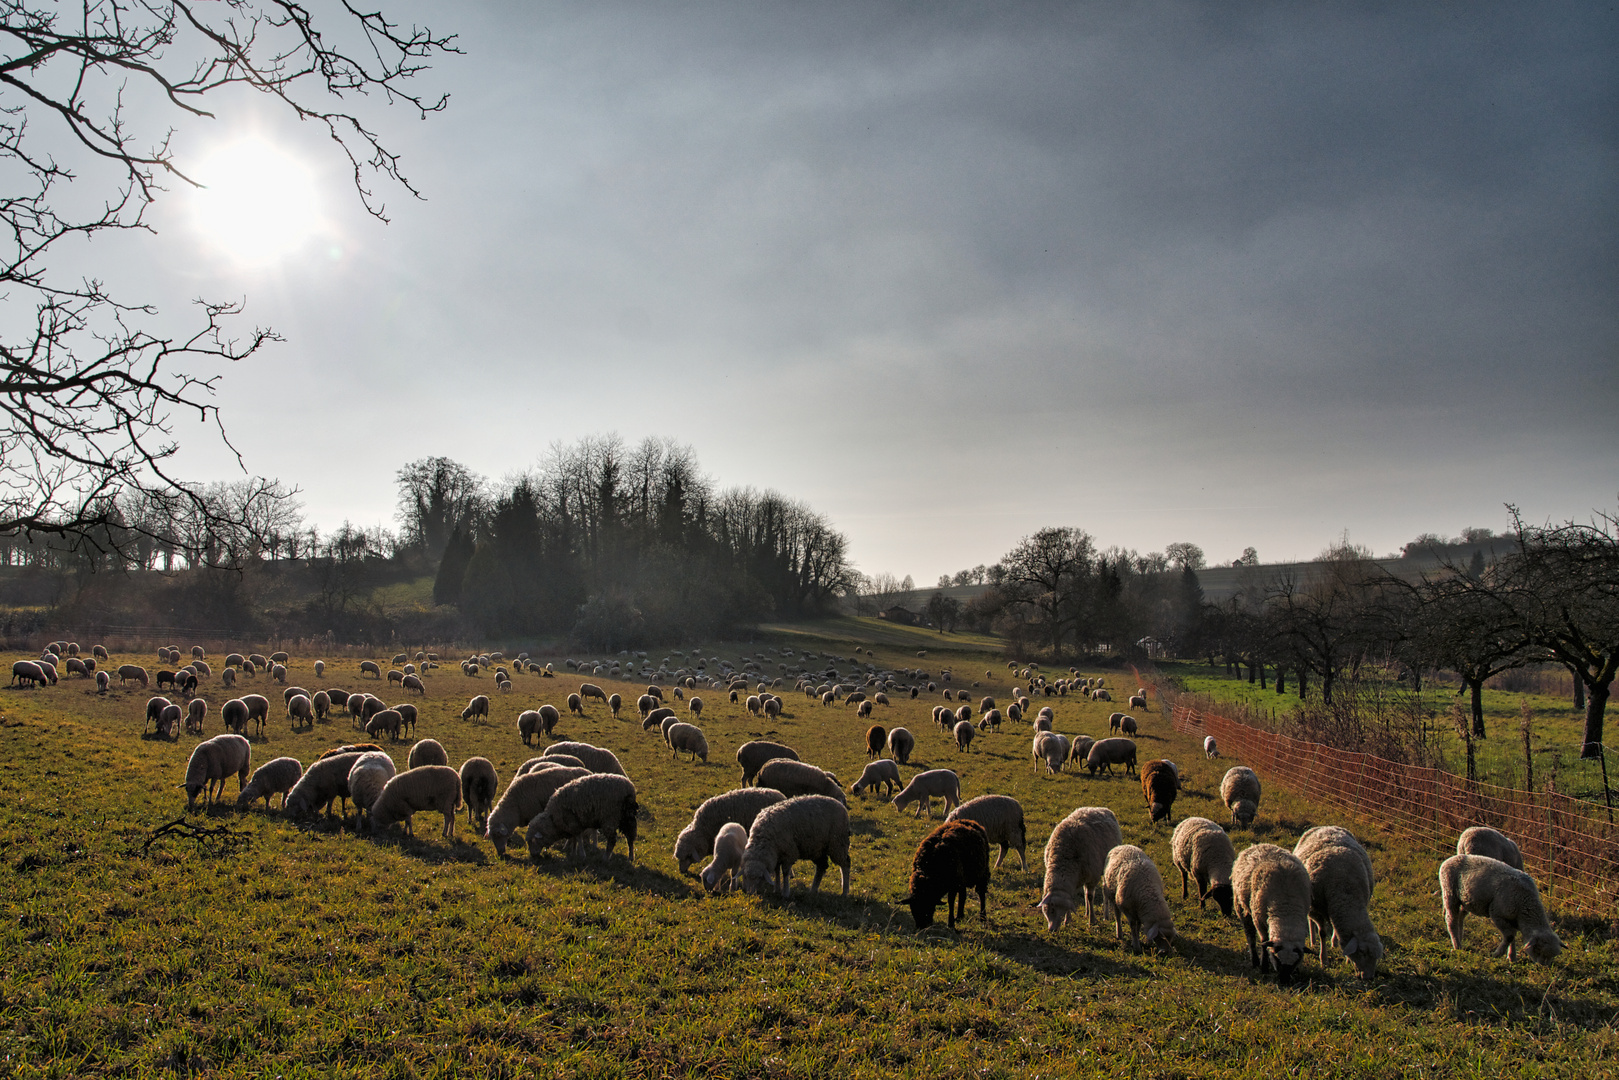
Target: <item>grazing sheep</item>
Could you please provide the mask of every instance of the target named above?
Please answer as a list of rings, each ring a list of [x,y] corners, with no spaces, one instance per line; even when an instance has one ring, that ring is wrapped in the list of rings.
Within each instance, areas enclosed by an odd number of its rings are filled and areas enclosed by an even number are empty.
[[[582,699],[580,695],[576,693],[570,693],[567,699],[567,706],[571,714],[576,714],[582,717],[585,716]]]
[[[317,677],[323,677],[325,668],[325,662],[322,660],[317,660],[314,664],[314,670]]]
[[[397,769],[391,757],[383,751],[370,751],[360,754],[349,771],[347,782],[350,798],[356,807],[356,830],[363,823],[374,826],[370,813],[390,780],[396,775]]]
[[[413,674],[406,674],[401,681],[401,689],[408,691],[416,691],[425,697],[426,692],[424,684],[420,676]]]
[[[613,774],[623,776],[627,775],[616,756],[609,750],[586,743],[565,741],[550,744],[541,756],[548,758],[564,755],[570,756],[579,760],[594,773]]]
[[[367,660],[359,663],[359,671],[362,676],[368,672],[380,680],[382,677],[382,672],[379,664],[375,661]]]
[[[493,764],[486,757],[474,756],[464,762],[459,772],[462,797],[469,812],[469,820],[475,829],[481,831],[486,828],[489,815],[498,790],[498,775]]]
[[[677,715],[672,708],[660,707],[651,711],[643,721],[643,730],[649,731],[655,729],[659,730],[660,736],[667,722],[674,720]]]
[[[637,707],[639,715],[644,719],[657,706],[660,699],[649,693],[641,695],[637,701]]]
[[[1214,899],[1224,915],[1230,916],[1233,909],[1232,870],[1237,855],[1228,834],[1216,823],[1201,816],[1183,819],[1172,834],[1171,845],[1173,864],[1181,872],[1183,883],[1183,899],[1188,897],[1188,879],[1195,881],[1198,886],[1200,910],[1208,899]]]
[[[191,754],[182,786],[187,792],[187,811],[195,809],[195,801],[198,795],[205,792],[205,807],[222,798],[226,779],[234,773],[237,777],[240,791],[245,789],[251,762],[251,747],[246,738],[236,734],[221,734],[198,744]]]
[[[764,701],[764,714],[767,719],[775,719],[779,717],[782,711],[783,703],[781,699],[772,695]]]
[[[1233,868],[1233,906],[1246,934],[1252,965],[1263,973],[1270,971],[1274,962],[1279,985],[1290,985],[1308,947],[1312,886],[1307,868],[1294,854],[1276,845],[1264,843],[1249,846],[1238,855]]]
[[[459,774],[447,765],[435,765],[412,767],[388,780],[371,811],[371,826],[373,831],[382,831],[397,822],[402,822],[408,835],[413,835],[413,814],[422,811],[435,811],[443,814],[442,836],[453,839],[456,816],[463,800]]]
[[[976,729],[970,720],[961,720],[954,725],[953,735],[958,751],[963,752],[967,750],[976,734]]]
[[[874,725],[867,730],[865,738],[868,760],[880,757],[885,749],[887,734],[886,729],[879,725]]]
[[[1130,923],[1132,944],[1139,950],[1146,944],[1161,941],[1167,946],[1173,943],[1176,934],[1163,880],[1157,866],[1144,850],[1134,845],[1119,845],[1108,853],[1100,885],[1107,904],[1115,915],[1115,939],[1122,939],[1121,916]],[[1144,942],[1141,931],[1144,924],[1146,928]]]
[[[895,727],[889,731],[887,739],[887,749],[899,765],[906,765],[914,749],[915,743],[915,737],[904,727]]]
[[[747,830],[738,823],[730,822],[722,826],[714,841],[712,862],[699,874],[705,889],[711,892],[718,891],[723,882],[727,891],[736,888],[742,857],[745,851],[748,838]]]
[[[171,704],[162,708],[157,720],[157,734],[175,741],[179,736],[183,713],[179,705]]]
[[[525,746],[531,746],[535,738],[542,729],[543,724],[541,715],[538,710],[527,710],[519,714],[517,725],[517,730]]]
[[[1009,849],[1019,853],[1021,868],[1026,871],[1026,833],[1023,809],[1017,800],[1009,796],[992,794],[980,796],[963,803],[947,814],[945,821],[971,820],[983,827],[989,843],[1000,846],[994,865],[997,870]]]
[[[783,900],[789,896],[791,866],[796,862],[807,859],[817,866],[810,891],[817,891],[828,864],[836,864],[841,870],[844,896],[848,896],[850,881],[850,830],[848,812],[844,804],[823,795],[802,795],[762,808],[749,828],[749,838],[742,858],[741,873],[744,893],[761,895],[767,886],[778,886]]]
[[[688,699],[687,703],[689,711],[695,719],[700,719],[704,706],[702,699],[696,696],[693,696]]]
[[[1121,731],[1121,723],[1125,716],[1123,712],[1113,712],[1109,718],[1109,734]]]
[[[1214,759],[1219,757],[1218,745],[1214,735],[1207,735],[1203,742],[1203,747],[1206,757],[1210,759]]]
[[[105,662],[111,659],[107,649],[101,645],[96,645],[92,647],[92,654],[95,659]]]
[[[744,787],[711,797],[697,808],[690,823],[678,835],[674,848],[674,855],[683,876],[693,864],[711,855],[719,830],[728,823],[735,823],[746,829],[751,829],[755,817],[764,808],[784,801],[786,796],[774,789],[762,787],[752,788]]]
[[[677,757],[680,752],[691,753],[693,763],[699,758],[706,763],[708,754],[708,745],[702,731],[694,725],[686,723],[675,723],[666,730],[666,742],[672,751],[672,756]]]
[[[301,694],[292,697],[287,703],[287,717],[293,721],[294,730],[298,730],[306,723],[311,727],[315,726],[313,705],[309,697]]]
[[[346,749],[336,752],[328,752],[306,769],[283,802],[283,808],[291,817],[303,817],[323,807],[328,814],[333,800],[340,800],[345,817],[349,792],[347,780],[353,765],[363,753],[379,748],[368,747],[364,749]]]
[[[1096,701],[1103,701],[1110,702],[1113,700],[1109,691],[1105,689],[1099,689],[1092,692],[1092,699]]]
[[[95,679],[98,693],[105,693],[109,691],[111,678],[110,674],[105,670],[95,672]]]
[[[143,725],[143,734],[147,723],[155,723],[159,721],[165,709],[169,708],[173,704],[167,697],[155,696],[148,700],[146,707],[146,716]]]
[[[204,721],[209,703],[204,699],[199,697],[191,700],[188,704],[185,725],[187,733],[202,734],[204,729]]]
[[[273,665],[270,672],[273,680],[279,684],[285,685],[287,680],[287,667],[283,664],[278,663]]]
[[[1059,773],[1070,756],[1071,744],[1065,736],[1049,731],[1038,732],[1032,742],[1032,756],[1036,773],[1041,761],[1045,762],[1050,773]]]
[[[128,664],[119,666],[118,675],[121,685],[126,685],[130,682],[137,682],[142,688],[146,688],[149,684],[148,674],[145,668],[135,664]],[[18,665],[14,665],[13,670],[14,681],[16,679]],[[41,670],[39,682],[46,682],[45,678]]]
[[[1051,931],[1059,931],[1078,908],[1078,894],[1083,890],[1088,923],[1094,926],[1095,906],[1101,896],[1100,885],[1109,851],[1122,843],[1122,832],[1116,817],[1110,809],[1099,807],[1081,807],[1072,812],[1054,827],[1045,847],[1045,876],[1041,900],[1034,906],[1040,909]]]
[[[424,739],[413,744],[409,752],[406,769],[413,769],[429,765],[448,765],[447,753],[442,745],[434,739]]]
[[[236,681],[236,670],[232,668],[224,668],[221,673],[221,678],[222,686],[227,689],[232,689]]]
[[[847,799],[835,776],[807,763],[788,759],[774,759],[761,767],[756,778],[757,786],[776,789],[790,798],[802,795],[822,795],[835,799],[846,806]]]
[[[1128,703],[1131,708],[1138,708],[1144,710],[1147,708],[1147,701],[1144,695],[1137,695],[1129,696]]]
[[[987,927],[987,894],[989,879],[989,844],[985,829],[976,820],[947,820],[923,837],[914,855],[908,895],[898,902],[909,905],[917,930],[932,926],[937,905],[942,898],[947,904],[947,925],[953,930],[958,917],[964,920],[968,889],[976,891],[980,900],[981,916]]]
[[[1232,822],[1246,827],[1251,827],[1261,799],[1261,785],[1258,777],[1252,769],[1242,766],[1236,766],[1227,771],[1222,780],[1220,789],[1221,799],[1232,811]]]
[[[461,720],[468,720],[475,716],[488,717],[490,704],[487,695],[478,695],[471,698],[467,707],[460,715]]]
[[[960,782],[959,777],[954,771],[946,769],[934,769],[915,774],[907,785],[890,802],[900,813],[913,802],[919,803],[914,816],[920,818],[925,810],[931,820],[931,800],[935,797],[943,798],[945,815],[961,803]]]
[[[895,789],[903,786],[898,766],[894,761],[887,759],[880,759],[868,763],[859,779],[850,789],[851,794],[859,794],[868,789],[874,790],[879,784],[886,785],[885,796],[891,797]]]
[[[1093,775],[1100,770],[1110,774],[1114,764],[1124,765],[1127,775],[1136,775],[1137,749],[1134,741],[1126,738],[1114,737],[1096,741],[1088,751],[1085,764],[1088,774]]]
[[[996,732],[1000,731],[1003,720],[1002,714],[999,709],[992,709],[982,715],[978,726],[981,731],[988,730]]]
[[[1514,939],[1520,932],[1523,937],[1522,945],[1531,959],[1548,965],[1561,951],[1564,945],[1549,925],[1534,878],[1500,860],[1481,855],[1459,854],[1447,859],[1441,866],[1438,875],[1447,929],[1453,949],[1461,949],[1464,918],[1469,913],[1489,918],[1503,938],[1491,955],[1506,956],[1514,963],[1519,951]]]
[[[544,850],[563,840],[581,841],[588,830],[595,830],[606,838],[606,855],[611,855],[619,833],[623,832],[628,845],[630,862],[634,863],[634,847],[638,830],[637,815],[639,807],[635,785],[623,775],[595,773],[573,780],[559,788],[552,794],[544,811],[533,818],[528,826],[527,843],[531,858],[537,861]],[[579,842],[574,849],[575,858],[584,858],[585,845]]]
[[[238,809],[245,809],[262,797],[269,809],[271,796],[279,793],[282,797],[282,809],[286,808],[288,794],[301,778],[303,770],[300,761],[291,757],[278,757],[255,770],[247,784],[240,793],[237,802]]]
[[[1504,834],[1492,828],[1475,826],[1463,831],[1457,842],[1456,853],[1479,855],[1496,859],[1518,870],[1523,870],[1523,859],[1518,845]]]
[[[743,744],[736,752],[736,759],[742,771],[742,784],[752,784],[758,772],[768,761],[780,758],[795,761],[800,760],[798,753],[791,748],[781,743],[759,740]]]
[[[1138,727],[1137,722],[1133,716],[1125,715],[1120,722],[1120,730],[1123,735],[1130,736],[1134,736],[1138,731]]]
[[[596,699],[601,700],[604,704],[608,703],[608,696],[600,686],[589,683],[582,683],[578,693],[582,700]]]
[[[544,811],[551,796],[557,789],[573,780],[592,774],[584,767],[559,764],[547,764],[527,771],[520,770],[494,807],[486,822],[485,835],[494,845],[498,855],[504,856],[509,837],[516,828],[527,827],[534,817]]]
[[[335,688],[329,688],[321,692],[326,694],[334,707],[346,707],[349,699],[351,695],[347,691]]]
[[[1155,760],[1147,763],[1139,772],[1144,796],[1149,806],[1150,819],[1153,823],[1170,820],[1173,804],[1180,788],[1178,772],[1173,763],[1163,760]]]
[[[1319,944],[1318,960],[1325,968],[1328,928],[1334,945],[1339,945],[1362,979],[1371,979],[1383,954],[1383,945],[1369,917],[1368,908],[1375,880],[1371,860],[1364,848],[1348,830],[1335,826],[1321,826],[1306,830],[1292,852],[1306,866],[1311,883],[1310,923]]]

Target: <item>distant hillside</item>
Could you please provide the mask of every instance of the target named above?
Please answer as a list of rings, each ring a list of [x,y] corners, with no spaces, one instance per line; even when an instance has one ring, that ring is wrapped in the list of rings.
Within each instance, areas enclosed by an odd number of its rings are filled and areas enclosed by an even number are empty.
[[[1394,577],[1411,582],[1419,581],[1424,575],[1438,573],[1446,564],[1467,567],[1477,551],[1487,564],[1507,554],[1517,543],[1512,537],[1495,537],[1472,544],[1450,544],[1413,550],[1404,557],[1371,560]],[[1197,571],[1206,600],[1215,603],[1227,601],[1250,583],[1262,582],[1284,574],[1300,572],[1314,565],[1314,561],[1264,564],[1250,567],[1214,566]]]

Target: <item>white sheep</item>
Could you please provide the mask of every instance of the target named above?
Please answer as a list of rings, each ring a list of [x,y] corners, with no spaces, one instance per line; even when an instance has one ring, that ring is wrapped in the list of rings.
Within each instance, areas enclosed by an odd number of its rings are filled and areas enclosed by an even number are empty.
[[[537,861],[546,848],[564,840],[583,841],[586,833],[593,830],[606,837],[606,855],[611,855],[620,831],[626,838],[630,861],[634,861],[638,806],[635,785],[625,776],[608,773],[594,773],[568,782],[553,793],[544,811],[533,818],[528,827],[527,842],[531,858]],[[579,842],[574,850],[575,858],[583,858],[585,845]]]
[[[1215,759],[1219,757],[1218,745],[1214,735],[1207,735],[1203,741],[1203,747],[1205,754],[1208,759]]]
[[[823,795],[804,795],[766,807],[755,817],[742,858],[741,875],[744,893],[760,895],[767,886],[777,885],[784,900],[789,896],[791,866],[797,861],[809,859],[817,866],[810,890],[817,891],[828,864],[840,867],[844,896],[848,896],[850,884],[850,829],[848,811],[842,803]]]
[[[989,844],[999,844],[999,852],[993,866],[998,869],[1008,850],[1014,850],[1019,854],[1021,870],[1027,871],[1026,854],[1026,832],[1023,808],[1016,799],[1006,795],[986,794],[962,803],[948,813],[945,820],[972,820],[984,827]]]
[[[1261,784],[1257,775],[1250,767],[1236,766],[1227,771],[1222,780],[1220,789],[1221,801],[1232,811],[1232,822],[1246,827],[1251,827],[1261,799]]]
[[[1461,949],[1464,918],[1469,913],[1489,918],[1503,938],[1492,955],[1499,957],[1504,954],[1513,962],[1519,953],[1515,938],[1521,932],[1523,948],[1531,959],[1541,963],[1551,963],[1564,947],[1549,924],[1535,881],[1530,875],[1500,860],[1481,855],[1459,854],[1445,860],[1438,873],[1447,928],[1453,949]]]
[[[563,741],[551,744],[542,754],[543,757],[554,757],[560,755],[566,755],[577,758],[594,773],[626,775],[622,766],[616,756],[608,749],[581,742]]]
[[[748,831],[738,823],[728,822],[721,828],[714,841],[712,862],[701,872],[700,877],[705,888],[710,892],[719,891],[722,881],[728,890],[735,888],[736,878],[748,840]]]
[[[895,727],[888,732],[886,744],[888,751],[899,765],[906,765],[914,749],[915,743],[915,737],[905,727]]]
[[[1458,839],[1455,853],[1479,855],[1497,859],[1518,870],[1523,870],[1522,854],[1517,844],[1503,833],[1490,827],[1475,826],[1464,830]]]
[[[1035,735],[1032,745],[1032,754],[1036,773],[1042,760],[1047,765],[1048,771],[1053,774],[1059,773],[1069,758],[1072,744],[1066,736],[1049,731],[1042,731]]]
[[[1368,908],[1375,880],[1369,854],[1349,831],[1337,826],[1319,826],[1305,831],[1293,850],[1309,872],[1312,889],[1310,912],[1311,928],[1319,943],[1318,959],[1325,968],[1328,927],[1333,944],[1340,946],[1362,979],[1371,979],[1384,952],[1382,943],[1369,917]]]
[[[1145,944],[1162,941],[1166,946],[1172,944],[1176,935],[1162,877],[1156,865],[1143,849],[1133,845],[1119,845],[1111,849],[1105,862],[1100,887],[1107,904],[1115,914],[1115,939],[1122,939],[1121,917],[1130,923],[1132,942],[1138,950]],[[1145,928],[1144,943],[1141,930]]]
[[[925,810],[931,820],[931,801],[935,796],[943,799],[946,814],[961,803],[960,781],[958,774],[948,769],[935,769],[917,773],[899,794],[891,800],[892,805],[901,812],[914,801],[919,804],[914,816],[920,818]]]
[[[867,763],[860,778],[850,787],[850,793],[858,795],[869,789],[875,792],[875,788],[880,785],[885,785],[885,796],[892,796],[895,789],[903,786],[898,767],[895,761],[885,758]]]
[[[757,786],[772,788],[781,792],[789,798],[804,795],[823,795],[835,799],[846,807],[847,798],[835,776],[808,763],[785,759],[775,759],[763,765],[756,778]]]
[[[407,770],[429,765],[448,765],[448,755],[441,743],[433,739],[422,739],[412,745],[408,755]]]
[[[1108,853],[1122,842],[1122,831],[1113,812],[1105,807],[1082,807],[1076,809],[1054,827],[1045,847],[1045,876],[1041,899],[1035,906],[1041,910],[1051,931],[1060,930],[1078,907],[1078,893],[1083,889],[1088,923],[1094,925],[1096,901],[1100,899],[1099,888]]]
[[[786,796],[774,789],[762,787],[743,787],[711,797],[697,808],[690,823],[678,835],[673,852],[681,873],[686,874],[694,863],[711,855],[718,830],[728,823],[736,823],[748,830],[760,810],[785,800]]]
[[[456,817],[462,801],[460,779],[457,771],[446,765],[422,765],[398,774],[389,780],[371,810],[371,824],[373,831],[383,830],[397,822],[403,822],[406,833],[413,836],[413,814],[422,810],[442,813],[444,822],[441,834],[447,838],[453,838]]]
[[[283,802],[283,810],[293,817],[301,817],[323,808],[329,813],[331,802],[339,799],[345,815],[349,796],[348,777],[353,765],[363,751],[353,751],[322,757],[305,770]]]
[[[484,834],[494,845],[498,855],[504,856],[509,837],[517,828],[527,827],[534,817],[544,811],[551,796],[558,788],[575,779],[592,774],[585,767],[554,764],[543,758],[534,760],[542,764],[532,768],[520,769],[489,815]]]
[[[498,790],[498,775],[492,762],[482,756],[473,756],[464,762],[458,774],[461,786],[462,798],[468,810],[469,820],[475,829],[481,831],[486,827],[488,817]]]
[[[240,735],[228,733],[216,736],[196,745],[190,757],[182,787],[187,791],[187,810],[194,809],[197,796],[206,790],[205,806],[222,798],[226,779],[233,774],[237,775],[240,791],[245,789],[251,762],[251,746],[247,739]]]
[[[672,752],[672,758],[683,752],[691,754],[693,763],[699,758],[706,763],[709,749],[703,732],[697,726],[687,723],[674,723],[666,730],[666,741]]]
[[[958,751],[966,751],[976,735],[976,727],[969,719],[958,720],[953,729],[953,735]],[[962,708],[970,710],[970,705]]]
[[[1237,853],[1228,835],[1215,821],[1201,817],[1188,817],[1176,826],[1171,840],[1172,862],[1181,873],[1183,882],[1183,899],[1188,898],[1188,880],[1195,881],[1198,887],[1200,909],[1211,897],[1228,917],[1233,911],[1232,873]]]
[[[1241,851],[1233,867],[1233,907],[1244,928],[1252,965],[1262,972],[1269,972],[1274,962],[1279,985],[1291,983],[1308,947],[1312,888],[1309,871],[1294,854],[1276,845],[1261,842]]]
[[[356,808],[356,829],[363,823],[370,824],[369,815],[389,781],[398,773],[391,757],[384,751],[369,751],[359,755],[350,769],[347,779],[349,795]]]

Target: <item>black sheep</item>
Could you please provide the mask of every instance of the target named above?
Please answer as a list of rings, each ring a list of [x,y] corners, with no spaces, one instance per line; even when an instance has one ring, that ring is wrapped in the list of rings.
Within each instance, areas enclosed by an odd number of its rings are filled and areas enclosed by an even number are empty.
[[[933,924],[935,909],[942,898],[946,902],[948,926],[953,930],[957,917],[964,919],[968,888],[975,889],[980,899],[981,915],[987,926],[987,894],[990,872],[988,839],[984,827],[970,819],[944,822],[924,837],[914,855],[909,895],[900,902],[909,904],[917,929],[922,930]]]

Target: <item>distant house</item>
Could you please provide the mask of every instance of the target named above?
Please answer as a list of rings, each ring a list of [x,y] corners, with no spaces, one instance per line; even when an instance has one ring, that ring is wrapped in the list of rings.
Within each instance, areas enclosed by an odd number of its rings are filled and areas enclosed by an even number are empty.
[[[1149,636],[1141,639],[1136,643],[1138,647],[1142,648],[1150,659],[1163,658],[1165,651],[1163,645],[1158,639]]]
[[[902,625],[913,626],[920,624],[920,617],[915,613],[899,605],[895,605],[878,613],[879,618]]]

